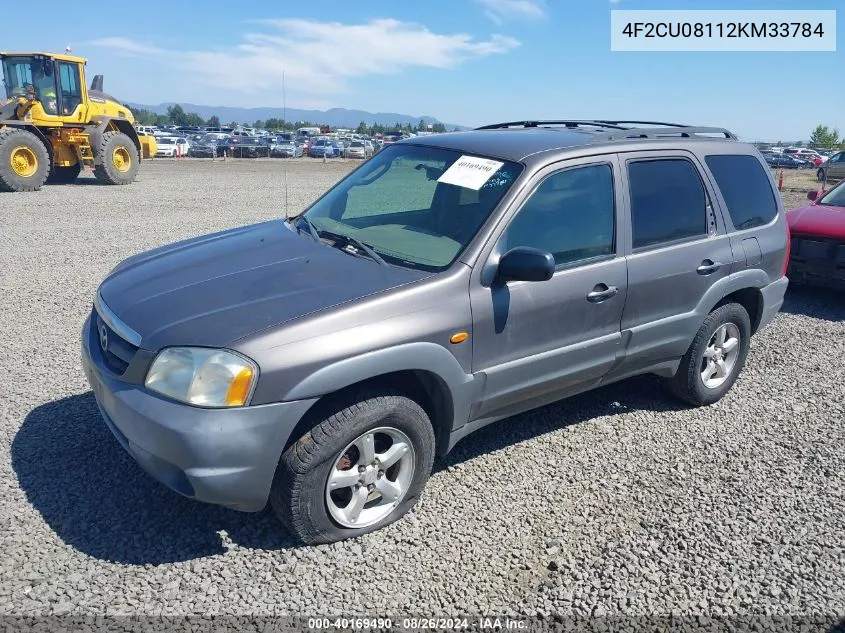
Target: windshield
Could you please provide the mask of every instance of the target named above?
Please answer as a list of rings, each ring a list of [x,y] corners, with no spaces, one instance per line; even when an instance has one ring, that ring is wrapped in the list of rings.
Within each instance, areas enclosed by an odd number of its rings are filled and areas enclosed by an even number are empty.
[[[508,190],[523,168],[519,164],[475,158],[445,173],[463,155],[457,151],[411,145],[394,145],[384,150],[348,176],[315,203],[305,214],[318,231],[352,236],[371,247],[389,263],[432,271],[444,270],[455,261]],[[463,176],[465,186],[440,182],[441,177],[450,180]],[[486,179],[476,173],[478,164],[486,162]]]
[[[7,99],[22,96],[39,99],[52,93],[54,100],[56,87],[53,63],[50,58],[35,56],[14,56],[3,59],[3,76]]]
[[[822,197],[817,204],[833,206],[841,206],[845,207],[845,180],[844,180]]]

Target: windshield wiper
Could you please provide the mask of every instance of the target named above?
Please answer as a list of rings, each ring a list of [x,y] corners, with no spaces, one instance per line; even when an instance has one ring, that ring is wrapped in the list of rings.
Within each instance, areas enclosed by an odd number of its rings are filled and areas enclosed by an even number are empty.
[[[351,236],[345,235],[344,238],[347,242],[347,245],[352,245],[355,249],[360,250],[367,254],[372,259],[381,265],[388,265],[386,261],[370,246]]]
[[[301,219],[305,223],[311,236],[315,242],[322,243],[321,237],[326,237],[333,240],[335,246],[342,242],[340,246],[341,250],[345,250],[347,247],[352,246],[356,254],[360,251],[381,265],[389,265],[372,247],[352,236],[318,229],[308,217],[304,215],[300,215],[290,219],[297,232],[301,232],[298,223]]]
[[[346,248],[352,246],[355,253],[362,252],[381,265],[389,265],[372,247],[352,236],[344,234],[336,233],[324,230],[317,231],[321,237],[327,237],[335,241],[336,248],[339,242],[343,242],[339,249],[349,252]]]
[[[316,243],[320,243],[321,241],[319,233],[312,221],[304,215],[300,215],[290,219],[299,234],[301,232],[298,223],[300,220],[305,222],[308,229],[309,233]]]

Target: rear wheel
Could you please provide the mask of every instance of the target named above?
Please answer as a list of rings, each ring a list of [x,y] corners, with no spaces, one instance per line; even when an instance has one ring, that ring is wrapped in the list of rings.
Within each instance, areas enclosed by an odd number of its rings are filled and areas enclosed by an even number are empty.
[[[270,501],[275,513],[290,531],[306,544],[335,542],[379,529],[399,519],[415,504],[429,476],[434,458],[434,433],[428,416],[417,403],[398,393],[361,394],[337,405],[283,453],[271,488]]]
[[[9,127],[0,130],[0,191],[17,192],[36,191],[43,185],[49,174],[50,159],[46,148],[37,136],[26,130]]]
[[[817,172],[817,178],[819,182],[825,181],[824,180],[824,170],[822,169],[818,169]]]
[[[81,172],[81,164],[78,163],[72,166],[54,166],[47,180],[48,183],[55,184],[68,184],[74,182]]]
[[[744,365],[750,344],[751,326],[749,315],[745,308],[737,303],[728,303],[712,311],[705,320],[680,364],[678,371],[671,381],[671,388],[676,396],[695,406],[709,405],[718,401],[730,390]]]
[[[99,161],[94,170],[95,176],[100,183],[112,185],[123,185],[131,183],[135,178],[139,168],[140,160],[137,148],[129,136],[121,132],[111,131],[103,134],[102,139],[95,153]]]

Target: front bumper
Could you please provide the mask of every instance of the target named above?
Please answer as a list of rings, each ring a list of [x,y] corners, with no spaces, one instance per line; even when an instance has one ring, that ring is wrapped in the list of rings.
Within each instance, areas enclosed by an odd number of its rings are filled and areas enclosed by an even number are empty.
[[[116,439],[147,473],[176,492],[190,498],[247,512],[260,510],[265,507],[278,460],[284,447],[296,425],[315,400],[309,400],[227,409],[204,409],[186,405],[158,396],[141,385],[124,382],[107,368],[89,317],[84,324],[82,335],[82,365],[104,420]]]

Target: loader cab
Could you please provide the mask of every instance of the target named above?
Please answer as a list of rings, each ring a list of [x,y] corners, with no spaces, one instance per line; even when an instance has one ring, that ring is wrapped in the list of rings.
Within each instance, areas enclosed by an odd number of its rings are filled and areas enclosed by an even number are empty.
[[[33,119],[45,118],[49,121],[54,117],[82,121],[87,117],[84,108],[87,97],[85,90],[83,66],[85,59],[63,56],[56,56],[41,54],[12,54],[0,53],[6,97],[10,99],[21,97],[32,99],[40,103],[43,114],[36,109],[31,110]]]

